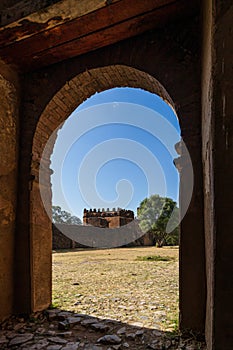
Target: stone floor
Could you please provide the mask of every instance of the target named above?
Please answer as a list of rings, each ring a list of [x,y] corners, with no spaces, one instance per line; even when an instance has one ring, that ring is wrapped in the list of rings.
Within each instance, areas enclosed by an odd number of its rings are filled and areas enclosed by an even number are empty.
[[[76,350],[80,349],[87,350],[122,350],[127,349],[140,350],[144,349],[165,350],[172,350],[176,349],[183,350],[205,350],[205,345],[192,338],[182,338],[171,333],[159,331],[159,330],[140,327],[136,325],[130,325],[117,321],[106,319],[99,319],[86,315],[74,313],[57,309],[52,309],[44,312],[31,315],[30,318],[19,318],[13,317],[1,324],[0,329],[0,349],[6,349],[37,350],[41,349],[54,350]]]

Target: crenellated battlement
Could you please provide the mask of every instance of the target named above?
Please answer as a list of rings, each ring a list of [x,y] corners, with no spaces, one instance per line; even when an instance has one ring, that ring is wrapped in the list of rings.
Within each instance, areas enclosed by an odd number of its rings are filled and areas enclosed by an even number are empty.
[[[105,211],[104,207],[101,211],[101,209],[89,209],[89,210],[85,208],[83,214],[83,223],[85,224],[89,224],[93,226],[104,228],[114,228],[119,227],[125,225],[134,220],[134,212],[131,210],[127,210],[120,208],[112,208],[112,210],[111,211],[108,207]]]
[[[100,207],[99,209],[93,208],[95,209],[89,209],[89,210],[85,208],[83,212],[83,217],[110,217],[117,216],[134,219],[134,213],[132,210],[128,210],[124,209],[117,207],[119,208],[113,208],[111,209],[109,208],[105,209],[103,207],[101,211]]]

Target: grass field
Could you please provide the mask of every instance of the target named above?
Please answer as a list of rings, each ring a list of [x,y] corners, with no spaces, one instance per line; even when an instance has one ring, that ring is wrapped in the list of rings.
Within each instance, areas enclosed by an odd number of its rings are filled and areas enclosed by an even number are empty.
[[[159,328],[172,331],[176,329],[178,316],[178,247],[157,248],[153,247],[141,247],[139,248],[126,248],[95,250],[80,250],[53,252],[53,305],[64,309],[99,317],[108,318],[152,328]]]

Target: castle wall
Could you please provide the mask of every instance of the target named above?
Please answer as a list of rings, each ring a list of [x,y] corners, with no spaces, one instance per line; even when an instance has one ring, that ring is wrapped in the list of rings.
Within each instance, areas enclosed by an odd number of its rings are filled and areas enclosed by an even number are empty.
[[[87,247],[83,245],[79,242],[79,235],[80,231],[78,231],[78,235],[76,238],[75,234],[72,237],[72,239],[62,233],[63,229],[59,229],[59,227],[58,226],[53,224],[52,226],[53,242],[53,249],[55,250],[64,249],[68,249],[83,248]],[[147,246],[150,246],[155,244],[153,237],[154,236],[149,233],[143,234],[145,235],[140,236],[141,232],[139,225],[137,220],[134,220],[132,225],[127,229],[134,234],[131,235],[136,238],[129,244],[121,245],[124,247]],[[73,225],[74,231],[75,232],[75,225]]]

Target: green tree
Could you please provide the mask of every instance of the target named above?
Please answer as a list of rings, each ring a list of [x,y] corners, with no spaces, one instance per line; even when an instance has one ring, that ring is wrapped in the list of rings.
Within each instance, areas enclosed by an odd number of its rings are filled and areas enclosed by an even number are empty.
[[[179,210],[177,206],[176,202],[169,198],[165,197],[161,197],[158,195],[153,195],[150,197],[145,199],[141,202],[139,207],[138,212],[139,225],[143,232],[148,232],[152,234],[154,238],[155,242],[158,247],[162,247],[164,245],[177,245],[179,241]],[[172,219],[175,229],[171,232],[166,232],[167,225],[170,218]]]
[[[64,210],[62,210],[60,206],[52,206],[52,219],[53,223],[65,224],[76,225],[81,225],[82,223],[80,219],[78,217],[74,216],[73,216],[68,212]]]

